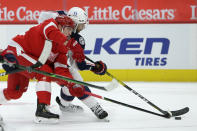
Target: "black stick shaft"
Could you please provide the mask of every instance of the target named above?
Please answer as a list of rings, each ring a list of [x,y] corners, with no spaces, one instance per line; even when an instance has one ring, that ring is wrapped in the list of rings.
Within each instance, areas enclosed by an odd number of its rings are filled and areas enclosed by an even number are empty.
[[[140,111],[154,115],[166,118],[168,118],[168,116],[153,112],[145,109],[141,108],[131,105],[121,102],[120,102],[116,100],[115,100],[105,97],[95,94],[94,94],[90,92],[85,91],[85,94],[92,96],[97,98],[102,99],[106,101],[108,101],[116,104],[121,105],[125,107],[131,108],[136,110]]]
[[[143,96],[137,92],[133,89],[126,85],[125,83],[118,79],[110,73],[108,72],[105,73],[112,78],[116,79],[120,84],[133,93],[139,97],[147,103],[159,111],[165,115],[167,115],[168,114],[169,116],[169,113],[163,110],[154,104]],[[89,61],[93,63],[95,63],[95,62],[86,56],[84,57]]]

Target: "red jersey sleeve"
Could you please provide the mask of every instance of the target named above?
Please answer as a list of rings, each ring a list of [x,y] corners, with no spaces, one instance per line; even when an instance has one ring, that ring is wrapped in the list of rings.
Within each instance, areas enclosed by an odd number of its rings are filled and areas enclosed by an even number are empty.
[[[50,40],[56,43],[63,44],[67,39],[67,37],[58,29],[56,21],[53,19],[48,19],[50,20],[45,20],[47,21],[43,22],[41,26],[42,26],[41,30],[42,29],[41,33],[42,32],[46,39]]]

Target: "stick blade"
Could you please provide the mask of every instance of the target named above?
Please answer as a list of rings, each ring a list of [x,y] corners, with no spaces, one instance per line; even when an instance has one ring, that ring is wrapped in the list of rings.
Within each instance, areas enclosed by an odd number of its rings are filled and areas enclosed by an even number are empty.
[[[189,112],[189,107],[186,107],[179,110],[173,111],[171,111],[172,116],[178,116],[183,115]]]
[[[111,79],[113,80],[109,83],[111,84],[109,84],[104,88],[108,91],[109,91],[113,90],[119,86],[119,84],[117,80],[115,79]]]

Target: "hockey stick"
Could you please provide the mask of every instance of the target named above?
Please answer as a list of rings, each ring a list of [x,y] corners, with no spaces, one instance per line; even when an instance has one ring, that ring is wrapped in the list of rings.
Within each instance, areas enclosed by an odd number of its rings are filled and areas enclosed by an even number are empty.
[[[42,71],[36,69],[32,66],[30,66],[28,67],[16,64],[15,65],[18,69],[8,72],[6,72],[0,73],[0,76],[4,76],[10,74],[19,72],[23,71],[34,72],[44,75],[51,77],[57,78],[60,79],[71,82],[82,85],[87,86],[94,87],[92,88],[100,89],[105,91],[109,91],[117,87],[119,85],[115,84],[114,83],[113,81],[105,87],[95,85],[80,81],[72,79],[62,76],[52,73],[50,73]],[[1,63],[5,62],[3,61],[4,60],[0,61],[0,63]]]
[[[108,72],[105,73],[112,78],[117,80],[120,84],[133,93],[139,97],[147,103],[159,111],[165,115],[168,115],[170,117],[177,116],[185,114],[189,111],[189,108],[187,107],[183,108],[179,110],[173,111],[165,111],[160,108],[147,99],[143,96],[137,92],[133,89],[131,88],[123,82],[122,81],[118,79],[110,73]],[[93,63],[95,63],[95,62],[86,56],[84,57],[89,61]]]
[[[95,97],[100,99],[114,103],[120,105],[134,109],[140,111],[144,112],[158,116],[166,118],[170,118],[170,116],[169,115],[165,115],[153,112],[145,109],[134,106],[124,103],[120,102],[116,100],[115,100],[105,97],[95,94],[94,94],[90,92],[85,91],[85,94]]]
[[[105,91],[110,91],[118,87],[118,85],[112,81],[113,82],[110,82],[106,87],[102,87],[105,88]],[[17,69],[15,70],[14,70],[10,72],[4,72],[0,73],[0,77],[3,76],[10,74],[11,74],[15,73],[20,72],[25,70]],[[104,90],[103,88],[102,90]],[[100,88],[100,87],[99,86],[99,88]]]
[[[98,89],[106,91],[108,91],[106,88],[106,87],[99,86],[95,85],[80,81],[69,78],[62,76],[52,73],[50,73],[43,71],[38,70],[33,68],[20,65],[17,65],[16,63],[16,67],[22,70],[25,70],[35,72],[39,74],[40,74],[51,77],[67,81],[82,85],[87,86],[88,86]]]

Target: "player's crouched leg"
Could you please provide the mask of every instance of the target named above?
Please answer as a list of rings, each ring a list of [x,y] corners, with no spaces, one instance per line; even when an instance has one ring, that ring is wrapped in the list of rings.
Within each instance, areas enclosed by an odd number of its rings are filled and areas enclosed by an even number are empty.
[[[56,97],[56,102],[58,103],[59,107],[63,114],[65,112],[76,113],[80,113],[84,111],[82,107],[78,105],[75,105],[71,103],[75,97],[70,95],[69,91],[67,87],[63,86],[61,89],[60,95],[60,99],[59,97]]]
[[[9,74],[8,77],[8,81],[7,83],[8,87],[3,89],[3,90],[0,91],[0,104],[3,104],[10,100],[14,100],[18,99],[22,96],[24,92],[26,92],[29,82],[29,79],[22,75],[17,73],[13,74]]]
[[[101,106],[94,97],[90,96],[85,94],[83,97],[79,97],[78,99],[80,99],[85,105],[89,107],[94,114],[95,114],[98,119],[103,119],[107,117],[108,115],[108,114]],[[91,92],[89,88],[87,86],[83,86],[85,87],[85,91],[90,92]]]
[[[36,87],[36,92],[38,100],[37,103],[37,108],[36,110],[34,122],[37,123],[58,123],[59,121],[59,115],[51,112],[49,109],[50,102],[51,98],[51,78],[45,76],[38,74],[37,73],[36,78],[38,81]],[[47,65],[45,65],[41,67],[40,70],[48,72],[52,72],[52,69]]]

